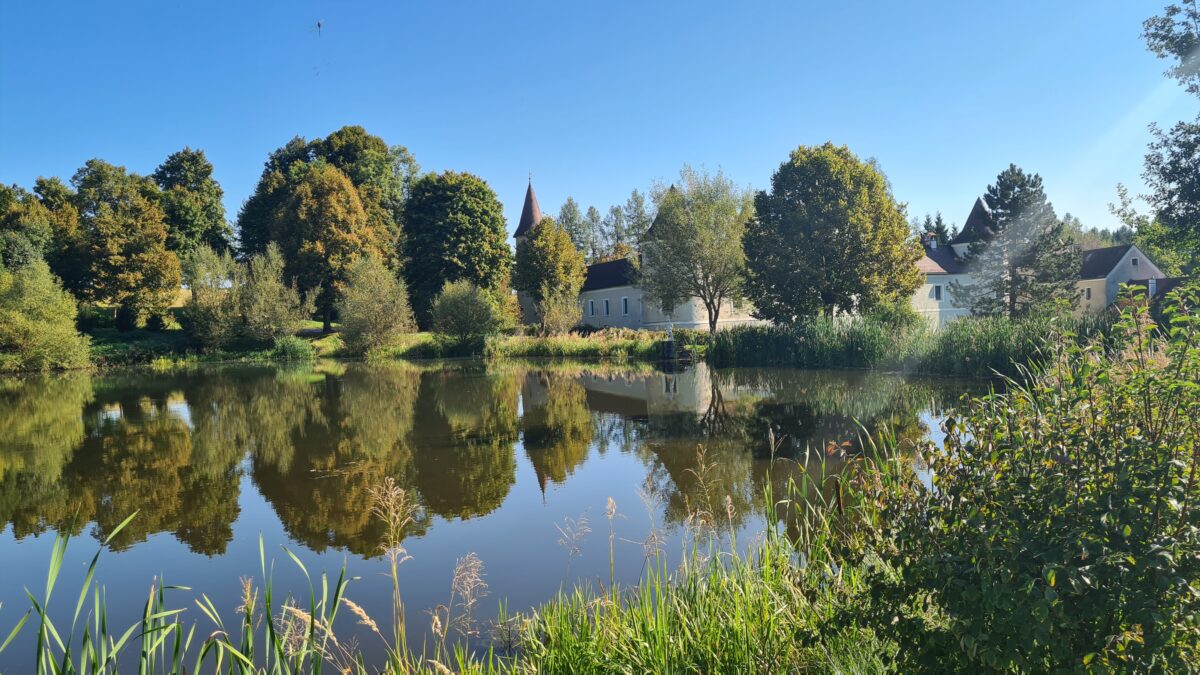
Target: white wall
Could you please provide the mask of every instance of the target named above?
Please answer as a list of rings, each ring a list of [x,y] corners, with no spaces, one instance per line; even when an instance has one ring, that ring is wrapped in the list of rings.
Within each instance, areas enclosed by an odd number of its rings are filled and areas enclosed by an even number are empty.
[[[912,308],[927,320],[933,328],[940,328],[954,320],[970,315],[970,310],[960,305],[954,298],[950,288],[951,283],[966,285],[971,282],[969,275],[963,274],[928,274],[922,285],[916,290],[912,299]],[[941,299],[937,300],[937,290],[940,286]]]

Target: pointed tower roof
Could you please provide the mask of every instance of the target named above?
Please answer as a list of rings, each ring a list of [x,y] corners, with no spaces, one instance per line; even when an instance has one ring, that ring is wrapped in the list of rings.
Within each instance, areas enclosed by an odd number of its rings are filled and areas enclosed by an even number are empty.
[[[525,198],[522,213],[516,230],[514,234],[514,238],[518,238],[526,235],[532,227],[542,220],[542,214],[530,181]]]
[[[993,222],[991,213],[981,197],[977,199],[962,229],[952,241],[951,244],[966,244],[989,239],[993,233]]]
[[[662,215],[661,210],[655,217],[651,224],[643,234],[640,242],[650,242],[655,241],[657,234],[655,231],[655,227],[660,221]],[[679,192],[678,188],[673,184],[671,184],[667,192],[669,197]]]

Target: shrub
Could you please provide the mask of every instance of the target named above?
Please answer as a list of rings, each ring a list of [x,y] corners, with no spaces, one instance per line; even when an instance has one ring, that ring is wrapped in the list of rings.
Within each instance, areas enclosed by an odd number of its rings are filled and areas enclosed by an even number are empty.
[[[488,295],[478,287],[467,281],[446,282],[431,308],[434,330],[445,339],[461,347],[482,347],[482,342],[488,337],[499,333],[506,322],[502,312]]]
[[[272,242],[264,253],[254,256],[249,260],[245,270],[245,280],[241,292],[240,306],[244,322],[243,332],[246,337],[256,341],[267,343],[298,331],[315,310],[312,298],[303,297],[294,285],[290,285],[284,281],[284,261],[277,245]]]
[[[577,292],[573,292],[568,288],[554,290],[548,287],[543,287],[540,299],[537,306],[541,321],[541,333],[545,336],[555,336],[562,335],[568,332],[579,323],[582,317],[582,309],[579,303]]]
[[[239,266],[228,253],[219,254],[207,247],[200,247],[184,260],[184,278],[191,291],[191,295],[181,314],[182,326],[206,349],[219,349],[235,338],[240,326],[238,287],[239,280]]]
[[[350,268],[346,285],[337,306],[343,339],[347,349],[356,354],[365,354],[372,351],[393,346],[401,335],[415,331],[415,323],[405,284],[377,258],[363,257]]]
[[[167,330],[170,322],[169,316],[164,312],[154,312],[147,317],[145,325],[146,329],[155,332],[161,332]]]
[[[77,307],[69,293],[65,291],[44,262],[36,261],[10,273],[0,266],[0,358],[0,367],[24,370],[42,370],[86,367],[89,362],[89,339],[78,333],[75,323]]]
[[[276,339],[272,351],[272,358],[279,361],[292,362],[303,362],[315,360],[315,350],[310,342],[299,337],[289,335]]]
[[[1077,346],[1075,335],[1053,336],[1046,344],[1046,362],[1027,383],[1010,382],[1006,393],[972,401],[946,424],[945,450],[929,453],[933,489],[914,483],[915,499],[894,501],[884,522],[897,524],[886,560],[894,574],[876,579],[883,610],[875,623],[901,644],[901,672],[921,669],[1056,672],[1092,670],[1107,672],[1194,672],[1200,665],[1200,628],[1194,620],[1200,610],[1200,503],[1200,482],[1200,386],[1200,319],[1185,307],[1198,298],[1196,288],[1173,296],[1166,330],[1154,329],[1145,307],[1130,309],[1118,322],[1108,342]]]
[[[140,310],[132,304],[122,304],[117,307],[114,324],[117,330],[123,332],[129,332],[137,329],[140,320]]]

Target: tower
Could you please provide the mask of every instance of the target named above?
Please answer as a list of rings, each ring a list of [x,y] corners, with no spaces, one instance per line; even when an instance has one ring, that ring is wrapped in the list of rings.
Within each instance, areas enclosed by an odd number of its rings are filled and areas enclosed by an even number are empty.
[[[518,247],[521,242],[530,232],[535,225],[541,221],[543,217],[530,179],[525,197],[522,211],[514,237],[515,242]],[[533,323],[537,318],[537,311],[536,304],[531,296],[525,292],[518,292],[518,300],[525,323]]]

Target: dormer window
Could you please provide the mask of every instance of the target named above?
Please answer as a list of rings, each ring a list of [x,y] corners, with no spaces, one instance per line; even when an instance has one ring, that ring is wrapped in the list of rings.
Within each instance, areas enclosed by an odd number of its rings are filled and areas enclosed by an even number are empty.
[[[1136,256],[1131,259],[1131,265],[1135,268],[1139,266],[1139,260]]]

